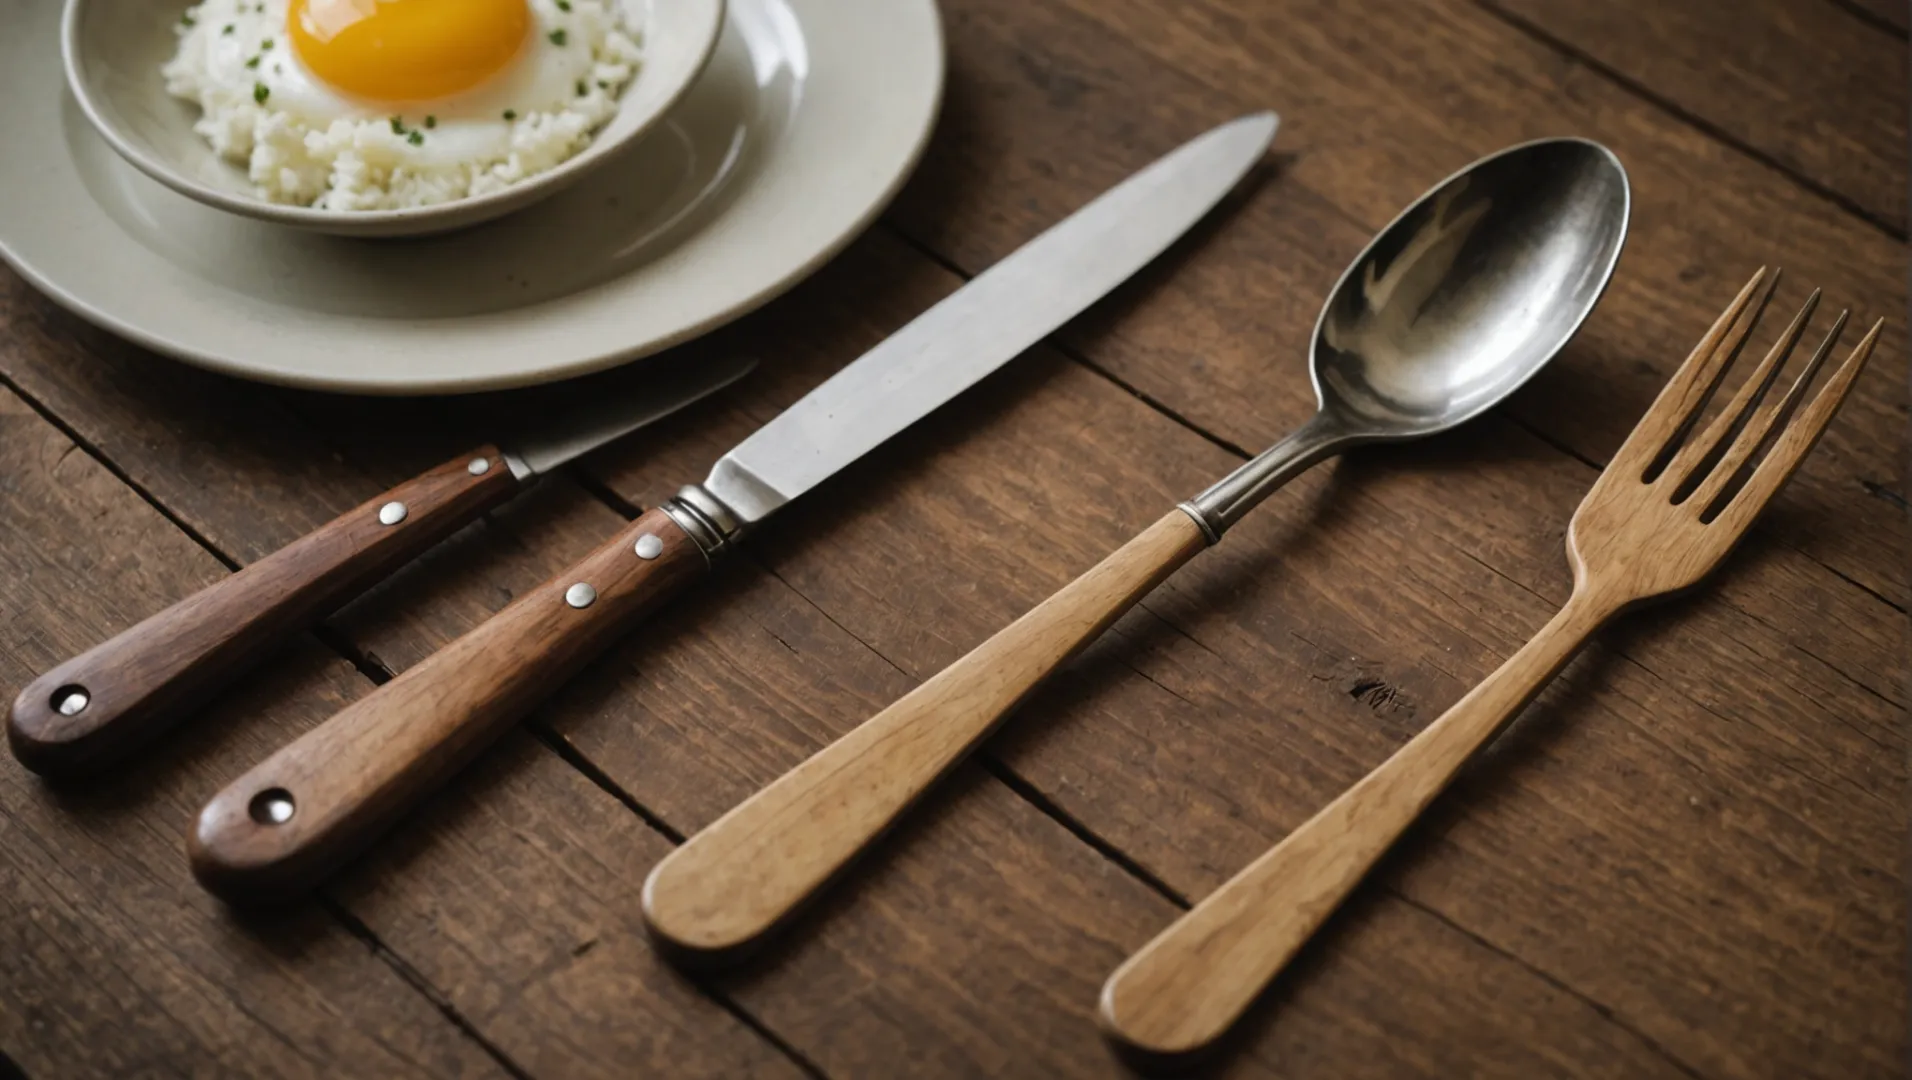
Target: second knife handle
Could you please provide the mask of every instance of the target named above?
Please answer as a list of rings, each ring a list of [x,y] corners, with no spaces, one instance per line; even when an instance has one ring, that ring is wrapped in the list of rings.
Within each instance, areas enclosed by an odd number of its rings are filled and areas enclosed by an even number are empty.
[[[20,693],[11,710],[8,734],[13,753],[28,768],[46,775],[77,775],[110,764],[162,732],[220,687],[295,634],[310,627],[383,576],[516,492],[519,485],[500,450],[486,445],[408,481],[40,676]]]
[[[1206,544],[1202,533],[1190,516],[1178,508],[983,644],[720,818],[662,861],[645,882],[643,912],[654,937],[684,958],[723,961],[745,951],[794,912],[971,750],[1038,685]]]
[[[193,870],[204,887],[235,903],[271,901],[300,895],[382,833],[658,602],[708,570],[704,551],[663,510],[654,508],[571,568],[528,592],[484,623],[309,731],[234,781],[203,809],[187,842]]]

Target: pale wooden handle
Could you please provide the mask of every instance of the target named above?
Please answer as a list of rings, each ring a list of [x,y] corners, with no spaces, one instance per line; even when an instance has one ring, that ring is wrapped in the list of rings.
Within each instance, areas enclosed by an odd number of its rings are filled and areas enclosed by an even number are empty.
[[[957,662],[722,817],[661,862],[646,881],[644,913],[655,938],[686,953],[719,957],[745,948],[786,918],[978,743],[1044,679],[1206,544],[1193,519],[1178,509]]]
[[[202,810],[188,844],[193,871],[204,887],[236,903],[296,897],[370,842],[655,604],[705,571],[708,562],[699,547],[661,510],[651,510],[576,565],[532,590],[486,622],[289,744],[234,781]]]
[[[132,753],[293,635],[308,628],[396,567],[517,492],[518,484],[497,448],[487,446],[460,456],[389,491],[40,676],[20,693],[11,710],[7,735],[14,754],[26,767],[44,775],[67,776],[96,770]]]
[[[1145,1059],[1173,1059],[1200,1053],[1223,1034],[1469,759],[1553,677],[1604,618],[1592,605],[1571,601],[1526,646],[1390,758],[1139,950],[1114,972],[1103,986],[1098,1017],[1107,1034],[1126,1050]]]

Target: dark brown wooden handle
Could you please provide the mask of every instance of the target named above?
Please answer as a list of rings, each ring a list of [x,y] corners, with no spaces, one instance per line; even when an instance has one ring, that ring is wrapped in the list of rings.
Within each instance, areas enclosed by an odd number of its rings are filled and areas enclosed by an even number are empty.
[[[187,843],[194,873],[205,888],[235,903],[269,902],[301,895],[377,837],[664,597],[707,571],[707,556],[662,510],[652,510],[572,567],[521,597],[497,615],[288,745],[236,780],[203,809]]]
[[[743,954],[789,917],[996,727],[1038,685],[1207,543],[1191,517],[1178,508],[977,648],[723,816],[665,858],[649,875],[641,899],[652,937],[685,961],[724,962]]]
[[[514,494],[520,486],[498,449],[488,446],[456,458],[373,499],[289,545],[38,677],[14,701],[7,731],[13,754],[28,768],[45,775],[78,775],[111,763],[162,732],[231,679],[293,635],[308,628],[404,562]]]

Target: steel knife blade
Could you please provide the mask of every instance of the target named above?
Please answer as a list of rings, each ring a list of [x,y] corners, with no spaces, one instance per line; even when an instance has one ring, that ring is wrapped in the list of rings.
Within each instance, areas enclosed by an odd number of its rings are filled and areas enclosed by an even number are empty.
[[[993,266],[827,380],[720,459],[703,485],[743,525],[756,523],[1030,348],[1149,263],[1211,209],[1265,153],[1279,125],[1275,113],[1242,117],[1199,136],[1103,194]]]
[[[714,360],[692,359],[661,365],[646,363],[641,369],[617,373],[613,378],[633,384],[625,392],[608,392],[594,386],[590,395],[551,416],[522,424],[517,433],[500,444],[513,468],[528,476],[543,473],[646,426],[738,381],[758,366],[755,358],[727,357]]]
[[[1279,121],[1265,112],[1220,126],[1145,168],[995,265],[813,390],[722,458],[705,481],[641,515],[599,548],[449,645],[354,703],[238,778],[203,808],[187,841],[194,873],[204,887],[235,903],[270,901],[304,893],[368,843],[664,598],[702,576],[737,535],[1023,352],[1146,264],[1211,209],[1264,154]]]

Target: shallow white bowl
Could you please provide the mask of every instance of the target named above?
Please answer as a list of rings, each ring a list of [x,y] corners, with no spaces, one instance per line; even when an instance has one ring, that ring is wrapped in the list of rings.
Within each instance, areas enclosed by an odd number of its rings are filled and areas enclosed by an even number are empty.
[[[651,128],[691,85],[715,51],[724,19],[725,0],[622,0],[643,30],[643,65],[620,99],[618,111],[584,151],[555,168],[494,193],[421,208],[372,211],[331,211],[277,204],[258,198],[241,168],[220,158],[192,128],[200,110],[167,94],[160,70],[177,48],[175,26],[190,0],[66,0],[61,32],[62,57],[69,86],[87,118],[113,149],[148,176],[206,205],[264,221],[338,235],[384,237],[440,233],[500,217],[552,195],[587,175]]]

